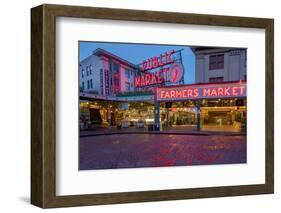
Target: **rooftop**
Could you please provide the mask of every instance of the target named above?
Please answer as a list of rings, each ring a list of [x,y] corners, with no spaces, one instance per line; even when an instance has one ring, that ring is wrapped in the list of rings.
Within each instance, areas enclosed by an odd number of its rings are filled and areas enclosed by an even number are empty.
[[[99,48],[93,51],[93,55],[99,56],[103,56],[111,58],[117,61],[122,64],[124,64],[136,69],[138,69],[140,68],[136,65],[124,59],[119,57],[120,56],[114,55],[114,54],[107,51],[101,48]]]

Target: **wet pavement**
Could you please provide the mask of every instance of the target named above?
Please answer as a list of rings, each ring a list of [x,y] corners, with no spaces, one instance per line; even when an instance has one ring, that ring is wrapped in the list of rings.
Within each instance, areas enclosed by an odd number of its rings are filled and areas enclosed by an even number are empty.
[[[150,134],[114,134],[110,135],[81,137],[79,147],[79,170],[105,169],[128,168],[155,167],[172,166],[202,165],[221,164],[246,163],[246,136],[238,135],[194,135]]]
[[[139,128],[133,127],[118,129],[116,127],[112,126],[109,128],[89,129],[80,131],[80,135],[81,137],[88,136],[105,135],[112,134],[125,134],[123,133],[132,134],[148,133],[151,134],[180,134],[187,135],[185,134],[204,135],[214,135],[212,134],[219,135],[244,135],[247,133],[244,131],[240,131],[236,129],[229,125],[221,126],[217,126],[219,125],[212,126],[208,125],[208,127],[204,126],[201,126],[201,131],[198,131],[196,125],[180,125],[182,126],[178,126],[172,127],[174,126],[167,127],[162,129],[162,131],[148,131],[148,128]]]

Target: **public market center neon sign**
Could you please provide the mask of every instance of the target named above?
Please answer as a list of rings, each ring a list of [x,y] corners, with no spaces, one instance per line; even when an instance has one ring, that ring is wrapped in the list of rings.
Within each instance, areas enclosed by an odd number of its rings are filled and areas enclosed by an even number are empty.
[[[246,83],[244,82],[239,82],[235,83],[231,83],[211,84],[198,84],[192,85],[176,86],[162,87],[156,88],[156,97],[157,101],[163,101],[180,100],[193,99],[216,98],[237,98],[246,97]]]
[[[176,52],[173,50],[169,51],[171,52],[167,52],[158,56],[153,57],[143,61],[142,64],[141,68],[142,70],[142,74],[135,77],[135,87],[141,87],[150,86],[158,84],[161,84],[165,82],[173,82],[175,83],[181,80],[183,76],[183,68],[181,64],[175,63],[174,59],[171,56]],[[154,70],[156,69],[159,68],[159,70],[155,71]],[[170,65],[171,66],[166,66],[166,65]]]

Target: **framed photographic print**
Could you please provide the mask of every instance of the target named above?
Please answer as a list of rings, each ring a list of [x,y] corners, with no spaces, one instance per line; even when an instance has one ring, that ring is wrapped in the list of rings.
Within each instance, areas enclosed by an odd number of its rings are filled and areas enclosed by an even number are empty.
[[[31,105],[32,109],[31,144],[31,203],[43,208],[170,200],[274,193],[274,101],[273,92],[274,72],[274,23],[272,19],[207,15],[149,11],[55,5],[42,5],[31,9]]]

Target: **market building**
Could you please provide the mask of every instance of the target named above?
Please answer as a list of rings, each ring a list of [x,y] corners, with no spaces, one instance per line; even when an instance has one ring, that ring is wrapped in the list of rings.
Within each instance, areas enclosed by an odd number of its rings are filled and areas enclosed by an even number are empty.
[[[101,49],[96,49],[92,54],[81,62],[80,63],[79,67],[80,87],[80,91],[98,95],[103,96],[110,97],[108,96],[115,97],[119,93],[127,92],[131,92],[135,91],[134,81],[134,77],[138,70],[137,66],[105,50]]]
[[[196,57],[196,62],[195,83],[215,83],[233,81],[246,80],[247,74],[247,49],[243,48],[222,48],[200,47],[191,48],[194,53]]]
[[[247,48],[222,48],[200,47],[191,48],[195,55],[196,59],[195,83],[212,83],[235,82],[240,82],[246,86],[247,74]],[[227,94],[217,99],[204,99],[204,103],[201,103],[201,129],[209,129],[212,127],[220,126],[224,129],[228,129],[236,131],[240,130],[245,131],[246,125],[246,89],[245,94],[233,95],[227,98]]]
[[[182,61],[182,50],[170,50],[142,61],[142,63],[136,65],[102,49],[95,50],[92,55],[80,62],[79,74],[80,78],[80,129],[107,129],[119,131],[143,131],[148,130],[163,131],[167,130],[172,131],[245,131],[246,121],[246,49],[210,48],[191,48],[196,57],[195,78],[195,84],[184,84],[184,67]]]

